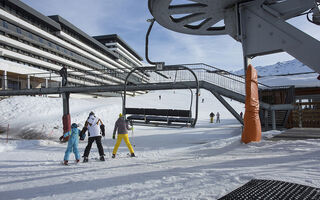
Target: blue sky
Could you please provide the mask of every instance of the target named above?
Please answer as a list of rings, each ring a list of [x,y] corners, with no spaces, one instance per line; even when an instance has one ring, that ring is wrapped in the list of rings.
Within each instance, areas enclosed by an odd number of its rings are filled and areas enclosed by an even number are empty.
[[[124,40],[141,56],[145,59],[145,37],[149,24],[146,20],[152,17],[148,9],[148,0],[23,0],[21,1],[45,15],[59,15],[67,20],[88,34],[92,36],[108,34],[117,34]],[[228,36],[197,36],[178,33],[169,30],[155,23],[149,38],[149,58],[153,61],[164,61],[168,64],[195,63],[204,63],[218,67],[225,70],[233,70],[242,68],[243,62],[241,44]],[[252,64],[255,66],[260,66],[272,64],[293,59],[291,56],[285,53],[280,53],[267,56],[263,56],[253,59]],[[291,23],[319,40],[320,38],[320,27],[312,24],[307,21],[305,17],[301,17],[290,21]]]

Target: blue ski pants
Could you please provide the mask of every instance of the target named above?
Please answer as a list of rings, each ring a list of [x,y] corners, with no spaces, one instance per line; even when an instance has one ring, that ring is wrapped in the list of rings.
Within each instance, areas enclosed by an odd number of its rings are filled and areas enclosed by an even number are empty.
[[[68,144],[67,148],[65,152],[64,160],[68,160],[67,161],[69,160],[69,156],[72,151],[73,151],[73,152],[75,156],[76,160],[80,160],[80,155],[78,149],[78,140],[71,138],[69,138]]]

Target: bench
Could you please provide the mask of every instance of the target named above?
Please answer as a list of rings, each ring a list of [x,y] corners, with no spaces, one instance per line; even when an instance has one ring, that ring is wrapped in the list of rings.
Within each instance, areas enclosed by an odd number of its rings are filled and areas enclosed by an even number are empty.
[[[142,108],[125,108],[125,113],[130,116],[127,116],[127,118],[131,124],[136,123],[154,124],[158,122],[165,122],[166,125],[172,125],[172,123],[186,124],[187,125],[193,123],[194,119],[191,118],[191,111],[189,110],[164,109]]]

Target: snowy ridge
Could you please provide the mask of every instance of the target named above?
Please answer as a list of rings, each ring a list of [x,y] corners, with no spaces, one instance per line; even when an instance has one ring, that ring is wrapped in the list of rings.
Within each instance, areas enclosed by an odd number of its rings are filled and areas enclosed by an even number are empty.
[[[266,76],[283,75],[301,73],[305,73],[314,72],[314,71],[299,61],[295,59],[293,60],[283,62],[279,62],[275,64],[271,65],[263,66],[258,66],[256,67],[254,66],[257,71],[258,75],[261,77]],[[238,75],[244,75],[243,69],[235,71],[231,72]]]
[[[289,86],[293,85],[296,87],[320,87],[320,82],[317,78],[320,74],[314,73],[314,71],[302,63],[295,59],[290,61],[283,62],[279,62],[273,65],[254,67],[257,71],[258,75],[258,81],[263,84],[270,86]],[[243,75],[243,69],[237,71],[231,72],[239,75]],[[295,73],[297,75],[291,75]]]

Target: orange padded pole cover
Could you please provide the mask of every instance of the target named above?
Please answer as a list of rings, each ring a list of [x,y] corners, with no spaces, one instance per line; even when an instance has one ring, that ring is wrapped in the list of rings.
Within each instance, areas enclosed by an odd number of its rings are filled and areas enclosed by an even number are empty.
[[[63,134],[67,133],[67,132],[71,131],[71,119],[70,114],[65,114],[67,115],[63,115],[62,119],[63,123]],[[68,135],[66,138],[63,138],[63,141],[68,141],[69,137]]]
[[[247,144],[247,143],[252,142],[259,142],[261,139],[261,126],[259,116],[259,105],[258,88],[257,73],[255,69],[250,65],[249,64],[246,74],[246,97],[245,104],[244,125],[244,129],[243,129],[241,141]]]

